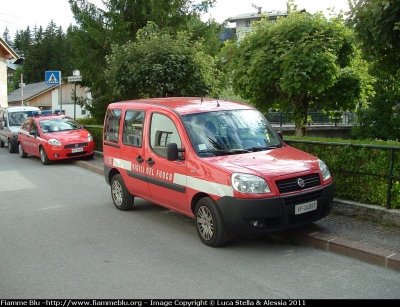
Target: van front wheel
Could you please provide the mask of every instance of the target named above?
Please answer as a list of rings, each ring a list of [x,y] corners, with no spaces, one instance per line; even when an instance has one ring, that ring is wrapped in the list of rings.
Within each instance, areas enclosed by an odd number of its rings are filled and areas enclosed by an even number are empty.
[[[125,185],[121,175],[117,175],[113,176],[111,180],[111,193],[112,199],[116,208],[122,211],[126,211],[132,209],[134,200],[134,197],[130,194]]]
[[[200,199],[196,206],[195,212],[196,228],[198,234],[202,242],[207,245],[212,247],[216,247],[224,245],[228,242],[228,231],[224,222],[222,215],[219,210],[217,205],[214,200],[209,197],[204,198]]]

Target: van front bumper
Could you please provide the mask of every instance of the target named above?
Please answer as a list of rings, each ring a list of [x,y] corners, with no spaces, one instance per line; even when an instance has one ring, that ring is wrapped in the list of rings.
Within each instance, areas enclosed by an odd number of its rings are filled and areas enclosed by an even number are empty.
[[[316,221],[326,216],[330,213],[334,194],[334,182],[321,188],[301,193],[292,194],[285,196],[257,199],[247,199],[230,197],[226,196],[219,199],[217,202],[223,216],[224,221],[229,231],[236,234],[254,236],[259,236],[294,228],[306,225]],[[318,209],[300,214],[295,215],[295,206],[301,204],[316,200],[317,201],[317,208]]]

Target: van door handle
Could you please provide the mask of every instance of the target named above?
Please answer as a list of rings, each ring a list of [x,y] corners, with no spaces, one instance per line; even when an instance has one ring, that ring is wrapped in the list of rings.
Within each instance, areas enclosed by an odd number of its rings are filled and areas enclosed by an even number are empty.
[[[151,157],[147,159],[146,162],[151,166],[153,166],[155,162],[153,161]]]
[[[140,164],[144,161],[142,157],[141,156],[140,154],[136,159],[139,163]]]

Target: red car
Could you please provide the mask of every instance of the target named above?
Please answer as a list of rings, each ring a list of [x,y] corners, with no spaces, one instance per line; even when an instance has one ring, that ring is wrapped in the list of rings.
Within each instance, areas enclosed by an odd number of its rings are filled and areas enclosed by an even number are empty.
[[[92,135],[78,123],[68,116],[57,113],[53,113],[50,111],[43,111],[41,112],[34,112],[32,117],[27,118],[23,123],[18,133],[18,142],[17,142],[19,154],[21,158],[26,158],[29,154],[35,156],[40,157],[42,164],[46,165],[55,161],[76,158],[93,158],[95,151],[95,144]]]

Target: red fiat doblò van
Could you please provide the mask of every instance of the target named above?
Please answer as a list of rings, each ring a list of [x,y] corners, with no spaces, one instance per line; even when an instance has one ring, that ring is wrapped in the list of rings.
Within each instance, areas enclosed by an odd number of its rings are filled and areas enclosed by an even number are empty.
[[[222,100],[191,97],[144,99],[119,102],[109,104],[104,121],[103,144],[105,181],[111,186],[111,196],[115,206],[120,210],[128,210],[133,207],[134,197],[142,198],[195,219],[196,229],[203,244],[214,247],[226,244],[232,234],[259,236],[312,223],[328,215],[334,195],[334,184],[326,164],[314,156],[287,145],[259,111],[247,104]]]

